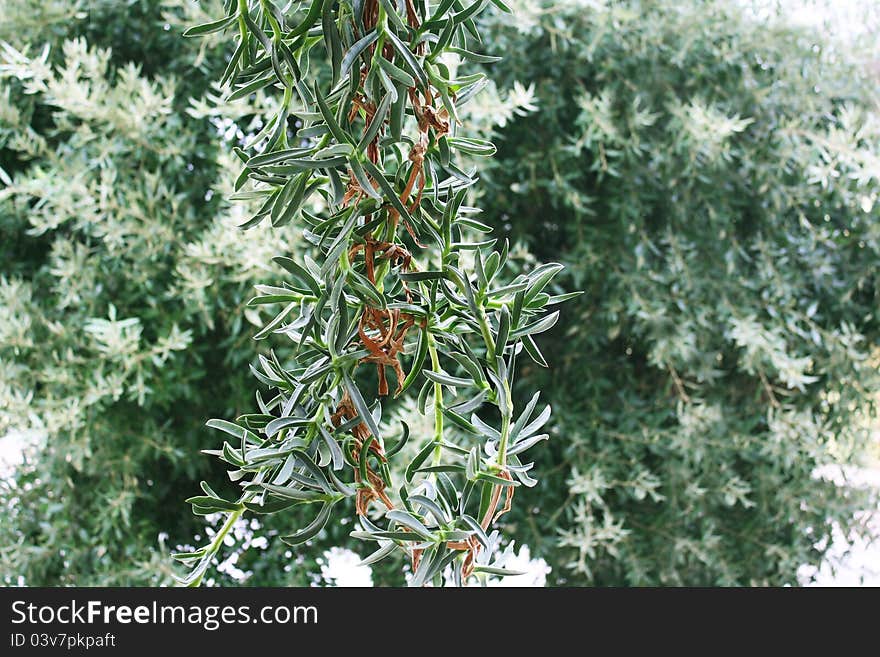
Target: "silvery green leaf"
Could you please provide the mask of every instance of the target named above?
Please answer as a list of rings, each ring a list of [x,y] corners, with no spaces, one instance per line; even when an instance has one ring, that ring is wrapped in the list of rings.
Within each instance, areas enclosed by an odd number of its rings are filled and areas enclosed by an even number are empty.
[[[499,431],[485,422],[477,415],[474,412],[471,416],[471,422],[481,434],[487,436],[496,440],[500,440],[501,436]]]
[[[549,403],[537,417],[515,434],[515,439],[520,440],[529,436],[530,436],[544,426],[551,416],[551,408]]]
[[[553,327],[559,319],[559,311],[555,311],[533,323],[517,329],[510,334],[513,339],[520,338],[527,335],[531,335],[543,332]]]
[[[360,561],[358,565],[365,566],[370,565],[379,561],[392,554],[399,547],[394,542],[389,542]]]
[[[434,537],[430,530],[417,518],[413,514],[397,509],[386,512],[385,517],[413,531],[426,540],[434,540]]]
[[[484,548],[490,548],[490,541],[483,528],[474,518],[466,514],[462,514],[461,519],[475,535]]]
[[[287,544],[293,546],[299,545],[317,536],[327,523],[333,506],[332,502],[323,505],[317,516],[309,525],[298,531],[288,535],[281,536],[281,540]]]
[[[542,367],[548,367],[548,363],[541,352],[531,335],[524,335],[521,344],[523,345],[530,357],[534,362]]]
[[[470,451],[466,463],[466,476],[468,480],[475,480],[480,471],[480,459],[476,445]]]
[[[263,488],[274,495],[285,498],[305,502],[324,501],[328,500],[326,494],[319,493],[315,491],[304,490],[286,486],[279,486],[272,484],[262,484]]]
[[[435,446],[434,443],[430,443],[424,447],[410,463],[406,468],[405,477],[407,482],[412,482],[416,472],[428,457],[434,450]]]
[[[373,30],[353,44],[351,48],[346,52],[342,60],[341,65],[340,75],[345,76],[352,67],[356,59],[373,43],[378,39],[378,32]]]
[[[401,421],[402,429],[402,435],[396,444],[385,452],[386,458],[390,459],[391,458],[401,451],[408,441],[410,434],[409,426],[405,422]]]
[[[278,418],[268,423],[264,430],[267,436],[273,436],[283,429],[291,427],[302,427],[310,425],[312,422],[309,418],[286,417]]]
[[[386,34],[395,49],[401,56],[410,72],[418,81],[421,86],[427,86],[428,80],[424,70],[408,47],[391,31],[387,31]]]
[[[503,576],[517,576],[527,574],[523,571],[518,571],[506,569],[498,567],[482,565],[478,565],[474,567],[474,573],[482,573]]]
[[[346,388],[358,414],[361,419],[366,425],[372,435],[380,440],[380,434],[379,429],[370,411],[359,390],[348,374],[344,373],[343,378]]]
[[[436,372],[429,370],[425,370],[424,373],[425,377],[434,382],[451,387],[459,387],[472,386],[474,381],[458,377],[454,377],[444,372]]]
[[[414,504],[420,504],[429,512],[433,515],[437,523],[442,525],[447,522],[446,514],[435,501],[422,495],[412,495],[409,499]]]
[[[454,413],[462,414],[469,413],[481,407],[487,396],[487,390],[481,390],[475,396],[468,400],[449,407],[449,410],[456,412]]]

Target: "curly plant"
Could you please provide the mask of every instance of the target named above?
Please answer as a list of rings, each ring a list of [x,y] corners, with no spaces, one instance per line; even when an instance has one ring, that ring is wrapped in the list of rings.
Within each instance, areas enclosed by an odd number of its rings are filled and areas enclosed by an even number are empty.
[[[521,409],[515,409],[511,391],[517,357],[523,351],[542,367],[547,365],[533,337],[555,325],[559,313],[545,310],[572,295],[551,295],[545,290],[562,265],[545,264],[505,281],[506,243],[496,250],[490,227],[475,218],[479,210],[465,203],[475,178],[457,156],[491,156],[496,148],[486,140],[461,136],[458,110],[487,83],[483,74],[459,75],[450,70],[453,60],[489,63],[495,59],[471,51],[480,42],[474,19],[489,1],[444,0],[433,7],[424,0],[316,0],[279,7],[268,0],[228,1],[228,16],[187,30],[188,37],[236,28],[238,42],[221,82],[239,99],[261,89],[280,96],[279,110],[245,146],[235,150],[245,166],[236,184],[237,196],[261,201],[261,208],[243,229],[268,218],[275,227],[298,220],[314,257],[274,258],[290,275],[276,286],[260,286],[250,305],[277,304],[283,309],[254,337],[283,336],[295,343],[293,362],[283,363],[270,351],[254,374],[272,393],[257,396],[259,412],[207,423],[235,439],[210,452],[232,466],[228,476],[242,488],[238,500],[225,500],[204,482],[204,494],[189,499],[196,514],[225,513],[227,519],[207,546],[175,557],[193,567],[185,583],[198,585],[234,523],[245,513],[277,513],[296,505],[312,505],[315,520],[282,539],[295,546],[321,533],[338,503],[352,497],[361,527],[351,536],[376,545],[365,563],[373,563],[400,549],[412,560],[412,584],[440,583],[450,571],[458,585],[476,573],[510,574],[491,560],[499,539],[491,527],[510,508],[518,485],[535,486],[524,452],[549,436],[539,432],[550,416],[550,407],[538,410],[539,392]],[[411,436],[407,426],[387,428],[379,398],[417,391],[420,412],[434,414],[433,435]],[[392,481],[391,462],[409,440],[418,441],[418,452],[401,471],[403,481]],[[327,65],[309,67],[320,56]]]

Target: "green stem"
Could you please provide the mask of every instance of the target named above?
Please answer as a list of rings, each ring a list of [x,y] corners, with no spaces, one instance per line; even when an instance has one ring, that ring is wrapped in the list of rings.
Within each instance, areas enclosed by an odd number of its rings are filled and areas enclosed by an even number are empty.
[[[247,25],[244,19],[244,15],[249,13],[249,9],[247,4],[247,0],[238,0],[238,17],[239,33],[242,44],[244,44],[248,34],[248,30]],[[248,49],[244,47],[242,54],[242,62],[248,64],[249,62]]]
[[[319,403],[316,411],[312,418],[312,422],[307,431],[305,441],[308,446],[318,433],[319,429],[318,428],[323,419],[323,415],[326,408],[326,402],[322,401]],[[337,374],[337,380],[340,378]]]
[[[260,3],[263,9],[264,14],[268,20],[273,30],[273,40],[276,44],[281,39],[282,31],[280,26],[274,16],[268,8],[265,0],[261,0]]]
[[[287,112],[292,99],[293,83],[289,84],[285,84],[284,92],[282,102],[282,113]],[[284,148],[289,146],[287,129],[281,131],[281,142]]]
[[[442,452],[443,424],[443,399],[442,384],[434,381],[434,404],[435,424],[433,441],[435,445],[432,460],[432,465],[436,466],[440,464]],[[424,329],[427,331],[428,350],[431,358],[432,369],[435,373],[440,371],[440,364],[435,339],[428,329]]]
[[[503,469],[506,465],[507,453],[512,415],[512,397],[509,384],[506,379],[503,383],[503,393],[506,398],[506,405],[507,412],[502,415],[502,422],[500,430],[500,436],[498,452],[498,463]]]
[[[477,313],[477,317],[482,335],[482,336],[487,347],[487,359],[491,367],[495,367],[496,348],[486,314],[482,306],[478,304]]]
[[[349,258],[349,251],[347,248],[342,250],[339,256],[339,268],[343,275],[347,275],[351,269],[351,266]]]
[[[375,287],[380,293],[384,292],[384,280],[390,269],[390,260],[383,260],[376,266],[375,273]]]
[[[207,550],[205,558],[212,557],[219,552],[221,546],[226,536],[234,525],[236,521],[240,518],[245,509],[243,508],[230,512],[221,528],[215,535]],[[200,586],[204,575],[205,569],[191,585],[195,587]]]

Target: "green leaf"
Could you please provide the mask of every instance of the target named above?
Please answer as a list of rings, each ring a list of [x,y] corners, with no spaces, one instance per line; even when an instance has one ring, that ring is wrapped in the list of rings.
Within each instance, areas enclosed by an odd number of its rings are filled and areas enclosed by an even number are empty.
[[[428,353],[428,340],[426,334],[426,329],[419,332],[419,339],[416,354],[410,367],[410,370],[404,381],[400,391],[396,397],[403,393],[410,387],[421,372]]]
[[[306,185],[309,179],[309,173],[303,172],[285,186],[286,190],[290,184],[290,190],[286,196],[283,191],[272,208],[271,222],[274,227],[280,227],[285,225],[291,221],[301,206],[305,198]]]
[[[285,303],[298,301],[301,299],[302,295],[298,293],[290,293],[292,294],[274,295],[264,295],[251,298],[247,303],[248,306],[267,305],[277,303]]]
[[[335,5],[335,0],[326,0],[323,7],[321,21],[322,19],[322,30],[326,48],[331,57],[332,84],[335,85],[341,76],[342,44],[338,29],[336,25],[333,9]]]
[[[482,64],[494,63],[502,60],[502,57],[491,56],[472,52],[459,47],[449,46],[447,50],[458,55],[464,59],[475,63]]]
[[[351,144],[352,142],[347,133],[343,131],[329,107],[321,91],[317,81],[314,86],[314,91],[317,104],[321,115],[328,128],[335,139],[341,144],[347,143]]]
[[[428,87],[428,79],[424,70],[408,47],[391,31],[387,31],[385,34],[391,42],[393,47],[400,54],[410,71],[418,81],[421,86]]]
[[[268,423],[264,430],[267,436],[273,436],[282,430],[291,427],[303,427],[311,425],[312,423],[311,419],[294,417],[281,417],[283,418],[278,418]]]
[[[238,88],[229,95],[226,100],[230,102],[246,97],[253,93],[270,85],[275,84],[276,80],[272,74],[262,77],[243,86]]]
[[[413,221],[409,211],[400,199],[397,193],[381,171],[372,163],[366,160],[362,162],[363,166],[373,179],[377,181],[386,197],[401,216],[407,221],[411,223]]]
[[[480,459],[478,453],[478,449],[475,445],[470,451],[466,463],[466,476],[468,480],[475,480],[480,471]]]
[[[422,449],[410,463],[407,467],[405,473],[406,482],[411,483],[416,472],[433,451],[435,447],[435,443],[430,443],[423,447]]]
[[[466,8],[454,14],[453,19],[456,24],[464,23],[466,21],[470,19],[481,11],[484,7],[486,3],[486,0],[477,0]]]
[[[557,323],[559,316],[559,311],[554,311],[554,312],[531,324],[516,330],[511,333],[512,339],[517,339],[527,335],[530,335],[540,333],[550,329]]]
[[[330,502],[324,504],[315,519],[311,523],[301,530],[285,536],[281,536],[281,540],[285,543],[292,546],[299,545],[317,536],[324,527],[329,519],[333,504],[334,503]]]
[[[423,24],[423,29],[434,29],[442,24],[441,20],[453,6],[457,0],[442,0],[437,7],[427,20]]]
[[[286,510],[300,503],[296,500],[292,499],[278,498],[273,498],[266,501],[262,504],[258,504],[253,502],[244,502],[244,507],[252,513],[259,514],[271,514]]]
[[[526,574],[525,571],[518,571],[506,569],[498,567],[480,565],[474,566],[473,572],[503,576],[517,576]]]
[[[260,484],[264,489],[276,496],[288,499],[304,502],[309,502],[328,501],[328,494],[323,494],[316,491],[306,490],[286,486],[282,486],[270,484]]]
[[[426,540],[431,541],[435,538],[425,525],[413,515],[405,511],[399,510],[391,510],[386,513],[386,518],[395,522],[398,524],[407,528]]]
[[[353,157],[349,160],[349,165],[354,176],[360,186],[368,195],[376,200],[381,202],[383,198],[375,188],[364,170],[363,164],[358,159]]]
[[[422,495],[412,495],[409,499],[412,504],[419,504],[429,511],[434,517],[437,523],[442,525],[447,522],[446,514],[435,501]]]
[[[402,69],[398,67],[383,56],[378,58],[379,65],[386,74],[391,78],[399,82],[408,88],[415,86],[415,80],[412,76]]]
[[[196,560],[202,557],[206,554],[207,550],[205,547],[191,552],[179,552],[170,554],[171,558],[183,562],[187,562]]]
[[[264,338],[268,335],[282,323],[285,318],[292,310],[298,306],[298,303],[292,303],[287,306],[257,333],[253,336],[256,341]]]
[[[310,6],[306,16],[301,23],[285,36],[289,39],[292,39],[308,32],[311,28],[319,19],[321,15],[324,0],[313,0]]]
[[[550,367],[534,340],[529,334],[522,337],[522,343],[527,353],[534,362],[542,367]]]
[[[360,561],[358,565],[367,566],[380,561],[393,553],[398,548],[397,544],[390,542],[369,555]]]
[[[481,434],[495,440],[500,440],[500,432],[486,423],[476,414],[472,414],[471,418],[471,422]]]
[[[511,326],[510,321],[510,315],[506,306],[502,306],[499,317],[499,326],[496,338],[496,346],[498,350],[498,353],[502,353],[504,348],[507,344],[510,336],[510,330]]]
[[[370,411],[359,390],[348,374],[344,372],[343,378],[346,388],[360,418],[364,423],[372,435],[381,441],[379,429]]]
[[[461,519],[476,536],[479,541],[483,546],[483,547],[488,549],[490,545],[489,539],[481,525],[472,517],[466,514],[462,514]]]
[[[282,256],[276,256],[271,259],[277,264],[295,276],[299,282],[304,283],[316,297],[321,297],[322,293],[321,288],[318,282],[306,268],[290,258]]]
[[[511,8],[505,3],[501,0],[490,0],[491,3],[497,7],[504,13],[512,13]]]
[[[326,476],[319,466],[315,463],[307,453],[301,450],[296,450],[297,459],[309,472],[312,476],[314,480],[325,493],[329,494],[333,494],[333,488],[330,484]],[[292,476],[296,474],[295,471]]]
[[[392,105],[390,119],[389,131],[392,138],[397,142],[401,142],[404,122],[406,117],[405,111],[407,103],[407,93],[402,82],[398,87],[398,97],[396,102]]]
[[[408,441],[410,434],[409,426],[405,422],[401,421],[402,429],[402,437],[394,446],[385,452],[386,458],[389,459],[401,451]]]
[[[370,540],[392,540],[413,543],[420,543],[425,540],[414,533],[402,531],[379,531],[367,536]],[[352,536],[357,538],[366,537],[356,532],[352,532]]]
[[[437,546],[432,546],[423,553],[418,565],[409,584],[410,587],[421,587],[424,583],[430,579],[435,565],[438,561],[438,557],[441,553]]]
[[[377,134],[379,130],[383,125],[391,104],[394,99],[390,94],[386,94],[378,106],[372,120],[357,146],[358,151],[363,152],[372,141]]]
[[[449,464],[445,465],[428,466],[417,469],[417,472],[424,473],[444,473],[453,472],[460,473],[465,472],[466,468],[464,466],[457,464]]]
[[[255,443],[261,442],[257,435],[243,427],[225,420],[219,419],[210,419],[205,426],[223,431],[235,437],[240,440],[248,439]]]
[[[331,469],[328,473],[331,482],[342,495],[346,497],[352,497],[356,495],[356,489],[352,486],[340,480]]]
[[[360,477],[360,481],[366,482],[369,481],[368,474],[369,449],[375,438],[374,436],[370,436],[364,440],[364,442],[360,448],[358,466]]]
[[[492,156],[497,152],[497,148],[490,142],[485,140],[469,138],[449,137],[447,139],[450,147],[455,150],[471,155],[480,156]]]
[[[343,76],[348,73],[357,57],[373,43],[376,41],[379,35],[377,31],[374,30],[369,33],[355,42],[349,50],[344,56],[342,60],[340,75]]]
[[[267,53],[269,53],[272,49],[272,43],[261,27],[254,22],[248,11],[241,11],[239,14],[246,24],[248,29],[252,35],[256,37]]]
[[[512,447],[508,449],[508,455],[514,455],[525,451],[539,442],[550,439],[548,434],[539,434],[522,440],[515,443]]]
[[[475,385],[472,380],[449,375],[444,372],[436,372],[429,370],[425,370],[424,375],[429,379],[434,382],[453,387],[463,387]]]
[[[444,408],[444,416],[448,417],[455,424],[461,429],[472,434],[479,435],[480,431],[470,422],[459,414],[449,408]]]
[[[314,152],[313,148],[297,148],[295,149],[283,149],[269,152],[254,156],[247,160],[247,166],[253,168],[297,159],[305,157]]]
[[[195,496],[186,499],[185,501],[203,510],[210,512],[237,511],[243,508],[242,504],[231,502],[212,496]]]
[[[558,263],[545,263],[538,267],[529,274],[529,279],[530,283],[528,291],[525,296],[525,304],[528,305],[547,285],[558,273],[564,269],[564,266]]]
[[[385,308],[385,300],[382,294],[377,290],[375,286],[370,280],[353,269],[350,269],[347,274],[347,280],[351,285],[352,289],[362,300],[372,302],[373,307]]]
[[[582,295],[585,292],[581,291],[576,291],[578,292],[574,292],[557,295],[550,295],[547,301],[547,305],[553,305],[567,301]]]
[[[218,32],[235,23],[238,14],[234,14],[215,21],[191,27],[184,31],[182,36],[187,37],[196,37]]]
[[[488,395],[487,391],[483,389],[470,399],[463,402],[461,402],[449,407],[449,410],[458,414],[463,414],[470,413],[482,406]]]
[[[399,279],[409,282],[416,282],[434,280],[445,278],[444,272],[440,271],[429,271],[407,272],[399,274]]]

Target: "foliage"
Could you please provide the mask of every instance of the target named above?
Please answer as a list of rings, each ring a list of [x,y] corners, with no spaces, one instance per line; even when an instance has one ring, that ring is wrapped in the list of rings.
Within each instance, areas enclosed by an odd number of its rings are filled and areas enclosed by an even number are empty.
[[[536,258],[562,258],[573,286],[586,292],[545,340],[545,351],[558,355],[552,371],[523,370],[521,381],[542,388],[555,408],[551,445],[538,456],[536,468],[555,473],[560,486],[543,486],[518,508],[535,511],[514,516],[524,539],[551,562],[557,583],[628,584],[794,584],[800,564],[819,564],[835,522],[847,533],[862,531],[852,514],[866,503],[862,494],[817,475],[830,465],[858,463],[877,390],[880,116],[877,111],[876,74],[848,63],[846,48],[804,30],[754,22],[737,7],[705,2],[542,3],[514,2],[511,17],[492,17],[484,41],[506,58],[492,69],[500,88],[522,79],[534,84],[540,113],[507,125],[498,137],[499,155],[485,175],[482,200],[499,232],[523,241]]]
[[[496,150],[490,142],[460,134],[458,110],[486,84],[484,74],[454,75],[443,59],[450,54],[480,63],[489,59],[470,51],[479,40],[473,18],[489,3],[479,0],[466,7],[454,0],[438,4],[367,0],[362,3],[311,1],[283,11],[269,0],[227,2],[225,17],[188,29],[189,37],[236,28],[236,47],[221,83],[230,83],[230,100],[264,89],[283,98],[260,132],[235,151],[244,164],[233,198],[259,201],[260,209],[241,227],[250,229],[268,217],[276,228],[300,219],[314,259],[273,258],[290,273],[279,285],[260,285],[250,304],[283,306],[255,337],[280,334],[296,345],[288,363],[271,351],[253,374],[272,391],[267,399],[257,393],[258,412],[207,423],[234,438],[211,452],[232,467],[228,475],[242,490],[231,500],[202,481],[203,494],[189,498],[195,514],[227,513],[224,525],[204,547],[176,555],[194,568],[184,582],[198,585],[242,513],[273,514],[298,506],[313,507],[312,521],[281,538],[293,547],[310,541],[326,527],[336,505],[352,498],[362,528],[350,534],[378,548],[363,563],[375,563],[400,550],[412,559],[412,585],[441,582],[448,567],[458,585],[472,575],[508,573],[492,561],[501,537],[490,527],[510,509],[516,487],[538,484],[518,456],[549,437],[538,432],[550,417],[550,407],[538,408],[538,392],[521,408],[514,408],[511,391],[520,351],[546,367],[533,336],[552,328],[560,313],[544,310],[566,299],[543,291],[562,267],[551,263],[511,277],[506,270],[508,248],[492,251],[494,241],[469,237],[492,230],[474,217],[478,210],[463,203],[476,177],[462,168],[458,155],[489,156]],[[391,375],[396,398],[415,385],[420,411],[433,413],[433,431],[413,436],[419,451],[408,460],[398,489],[388,465],[411,438],[406,423],[394,444],[385,444],[380,397],[389,396]],[[314,73],[309,65],[315,47],[330,65]],[[355,375],[361,364],[375,367],[375,384]],[[317,209],[304,207],[312,194],[320,195]],[[444,429],[445,422],[457,426],[456,435]]]
[[[210,71],[181,80],[174,74],[192,70],[200,50],[161,26],[200,18],[200,9],[183,12],[148,3],[5,2],[0,59],[0,177],[0,437],[11,431],[40,436],[38,452],[2,488],[4,522],[0,524],[0,572],[5,583],[52,584],[142,584],[172,581],[168,550],[202,530],[173,511],[179,492],[210,471],[192,455],[204,443],[203,416],[243,408],[251,395],[244,370],[255,354],[249,337],[254,328],[240,312],[255,282],[270,273],[269,252],[289,245],[291,232],[258,230],[261,240],[246,245],[237,240],[240,209],[223,202],[232,161],[216,148],[218,119],[203,102],[188,108],[190,95],[205,99]],[[132,57],[155,68],[148,74]],[[140,48],[163,57],[141,57]]]
[[[718,2],[516,2],[509,16],[491,9],[478,19],[485,52],[505,58],[487,68],[493,82],[458,109],[461,133],[492,137],[500,152],[492,159],[457,153],[459,169],[479,166],[480,184],[469,187],[464,205],[485,208],[479,220],[512,240],[502,278],[533,272],[537,260],[561,260],[567,267],[544,291],[586,290],[540,339],[554,366],[548,371],[520,357],[512,397],[519,410],[538,388],[555,412],[544,430],[553,437],[533,452],[542,485],[517,489],[517,502],[498,527],[551,562],[554,584],[795,584],[798,566],[819,563],[834,524],[859,532],[851,514],[866,503],[857,489],[830,485],[831,465],[857,463],[877,386],[878,117],[872,70],[849,63],[874,49],[760,21]],[[223,75],[228,39],[222,32],[184,40],[179,33],[223,14],[220,1],[0,0],[0,57],[0,440],[9,428],[46,436],[39,451],[0,487],[0,575],[5,583],[53,584],[146,584],[172,581],[168,551],[217,535],[225,517],[192,518],[180,512],[179,497],[201,479],[221,480],[221,469],[195,453],[214,444],[203,419],[253,411],[252,364],[258,352],[288,364],[295,344],[285,334],[249,339],[273,315],[271,304],[247,305],[255,284],[295,280],[270,258],[282,252],[303,263],[302,219],[281,227],[236,228],[259,209],[260,200],[226,202],[242,163],[223,142],[239,145],[261,131],[284,99],[274,86],[231,102],[212,82]],[[317,584],[323,549],[345,545],[365,555],[372,544],[349,538],[353,520],[345,511],[307,544],[289,548],[278,537],[315,519],[312,504],[236,522],[226,537],[239,543],[205,581],[218,584],[301,585]],[[405,421],[413,437],[388,464],[393,480],[402,481],[421,437],[434,435],[430,386],[424,416],[414,394],[383,402],[382,438],[392,444]],[[329,60],[320,41],[312,48],[308,82],[331,85]],[[401,550],[371,567],[376,584],[400,581]],[[360,367],[354,380],[367,399],[376,384],[376,368]],[[445,416],[446,441],[469,446],[471,435]],[[316,191],[302,207],[313,217],[333,212]],[[401,230],[406,248],[439,269],[437,248],[420,251]],[[412,327],[402,365],[409,372],[418,330]],[[237,492],[234,484],[214,485],[223,497]],[[453,77],[461,62],[442,57]],[[401,134],[416,134],[412,115]],[[355,514],[351,500],[335,506]]]

